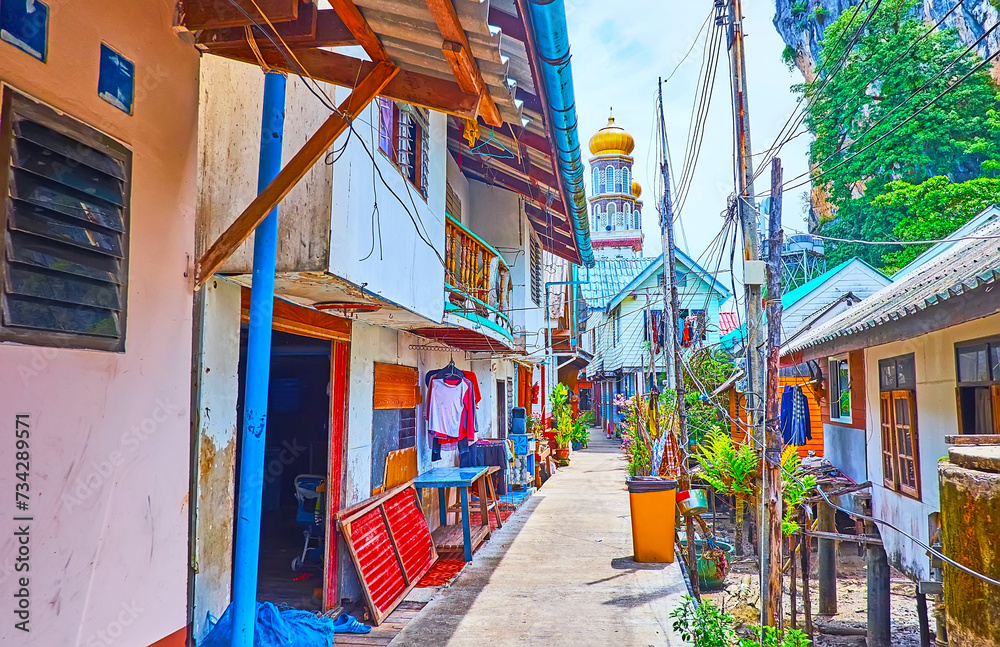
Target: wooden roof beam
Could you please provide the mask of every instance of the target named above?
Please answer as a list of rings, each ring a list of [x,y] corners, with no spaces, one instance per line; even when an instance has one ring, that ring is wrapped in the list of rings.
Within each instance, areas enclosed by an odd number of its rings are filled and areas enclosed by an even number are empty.
[[[274,24],[281,41],[273,36],[269,27],[264,26],[267,35],[256,28],[251,29],[258,48],[275,48],[268,34],[281,46],[282,41],[294,49],[358,45],[357,41],[334,10],[326,9],[317,11],[314,4],[308,4],[299,9],[299,18],[294,22]],[[212,53],[224,54],[224,50],[234,50],[246,49],[248,45],[247,36],[245,27],[231,27],[222,29],[204,30],[199,33],[197,40],[198,46]]]
[[[393,62],[376,34],[355,4],[352,0],[329,0],[332,7],[372,60],[376,62]]]
[[[452,0],[425,0],[427,5],[444,40],[442,51],[452,70],[458,84],[466,93],[475,94],[479,97],[478,113],[489,126],[500,126],[503,121],[473,55],[467,36],[455,10]]]
[[[228,257],[250,236],[267,215],[294,187],[326,152],[349,125],[399,72],[399,68],[387,62],[381,62],[374,67],[340,105],[337,112],[329,117],[271,181],[205,253],[197,264],[196,285],[201,285],[217,271]]]
[[[260,24],[266,24],[265,17],[273,23],[292,21],[298,19],[299,0],[219,0],[183,0],[180,6],[180,22],[186,30],[193,31],[231,27],[250,26],[255,21]]]
[[[463,172],[469,171],[478,176],[479,181],[492,182],[536,202],[545,201],[544,191],[541,187],[533,185],[512,175],[503,169],[494,169],[477,160],[472,159],[468,156],[462,156],[460,167]],[[557,193],[550,191],[553,198],[550,208],[563,218],[564,208],[563,204]]]
[[[399,71],[379,94],[391,99],[466,118],[474,118],[478,97],[464,93],[454,81],[407,71]],[[296,57],[314,79],[344,87],[353,87],[357,80],[369,74],[375,67],[375,63],[320,49],[295,49]],[[275,70],[291,74],[303,73],[277,50],[261,48],[261,55],[268,66]],[[259,62],[248,45],[240,49],[224,50],[217,53],[225,57],[255,65]]]

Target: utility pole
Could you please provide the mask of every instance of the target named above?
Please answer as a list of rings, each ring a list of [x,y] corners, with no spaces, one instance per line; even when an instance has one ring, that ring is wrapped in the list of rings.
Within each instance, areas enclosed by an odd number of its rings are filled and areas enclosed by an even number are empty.
[[[741,0],[729,0],[730,48],[734,104],[734,122],[736,139],[737,191],[736,209],[741,227],[744,249],[744,285],[745,289],[747,338],[747,367],[750,389],[747,398],[750,429],[755,446],[762,449],[765,445],[763,400],[764,387],[763,351],[765,343],[761,305],[761,285],[763,281],[763,264],[760,258],[760,243],[753,185],[754,172],[752,162],[743,33]],[[770,546],[772,540],[780,542],[780,537],[770,537],[767,531],[762,508],[757,527],[760,540],[761,572],[761,600],[768,600],[770,596],[768,581]],[[762,613],[762,623],[767,624],[767,613]],[[763,494],[763,482],[758,489]]]
[[[689,449],[689,438],[685,406],[685,394],[680,345],[677,340],[679,305],[679,295],[676,282],[676,256],[673,235],[673,208],[670,187],[670,175],[667,154],[665,123],[663,108],[661,77],[658,87],[659,126],[661,139],[661,170],[663,178],[663,201],[660,214],[661,237],[665,284],[665,308],[668,315],[668,328],[665,334],[665,340],[670,356],[667,366],[672,365],[672,373],[680,435],[682,461],[681,488],[686,489],[691,488],[687,468],[687,453]],[[687,563],[692,589],[696,597],[700,597],[694,526],[692,516],[686,515]]]
[[[781,457],[783,445],[779,416],[779,367],[782,307],[781,296],[783,230],[782,225],[782,168],[780,159],[776,157],[772,159],[771,178],[771,205],[768,230],[767,306],[768,346],[765,402],[766,406],[764,464],[763,475],[766,522],[761,524],[761,534],[765,536],[769,553],[766,560],[768,570],[761,574],[767,577],[767,597],[761,597],[767,626],[781,626],[783,622],[782,601],[782,517],[783,491]],[[795,614],[793,597],[792,619]],[[793,589],[795,576],[793,567]]]

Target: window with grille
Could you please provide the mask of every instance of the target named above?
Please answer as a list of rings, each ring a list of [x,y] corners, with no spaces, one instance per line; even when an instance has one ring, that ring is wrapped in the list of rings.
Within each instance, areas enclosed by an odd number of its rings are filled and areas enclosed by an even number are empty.
[[[920,498],[920,485],[918,439],[915,398],[915,364],[913,354],[879,361],[880,413],[884,486],[916,498]]]
[[[602,184],[603,177],[600,169],[595,166],[592,170],[593,172],[593,185],[592,190],[594,194],[597,194],[603,192],[603,188]]]
[[[426,109],[398,103],[380,96],[377,100],[379,123],[379,148],[394,163],[413,186],[426,198],[428,187],[429,117]]]
[[[8,88],[4,89],[0,111],[0,155],[6,162],[0,169],[0,219],[0,231],[4,252],[0,266],[0,340],[39,345],[124,352],[126,308],[131,152],[111,137]]]
[[[614,171],[614,167],[608,166],[605,170],[605,176],[606,192],[610,193],[613,192],[615,174]]]
[[[535,236],[531,235],[529,239],[530,268],[530,290],[532,300],[536,306],[542,305],[542,252],[540,244]]]

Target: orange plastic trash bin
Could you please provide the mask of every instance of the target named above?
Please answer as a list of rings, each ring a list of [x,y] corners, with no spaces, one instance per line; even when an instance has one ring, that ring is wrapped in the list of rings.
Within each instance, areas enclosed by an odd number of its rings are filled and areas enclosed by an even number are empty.
[[[674,561],[674,535],[676,480],[653,477],[628,477],[626,481],[629,493],[634,561],[642,563],[668,563]]]

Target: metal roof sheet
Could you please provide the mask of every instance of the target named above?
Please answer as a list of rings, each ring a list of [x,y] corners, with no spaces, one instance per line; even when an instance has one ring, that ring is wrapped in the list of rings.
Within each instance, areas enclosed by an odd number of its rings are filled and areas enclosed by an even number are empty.
[[[1000,276],[1000,221],[994,221],[973,233],[976,238],[958,241],[946,240],[938,245],[948,244],[949,249],[897,281],[888,285],[844,313],[805,335],[799,340],[782,350],[782,354],[796,352],[841,338],[845,338],[931,308],[947,300],[986,285],[995,283]]]
[[[391,59],[402,69],[450,80],[454,78],[452,70],[442,51],[442,36],[425,0],[355,0],[356,5],[385,48]],[[522,121],[521,105],[514,99],[518,85],[530,83],[530,73],[525,77],[522,70],[509,70],[508,57],[501,49],[502,38],[500,30],[488,24],[490,1],[465,1],[454,3],[456,12],[468,40],[472,56],[476,59],[483,78],[502,118],[518,125]]]
[[[590,283],[581,284],[581,292],[589,307],[602,309],[655,259],[645,258],[634,258],[598,259],[589,271]]]

